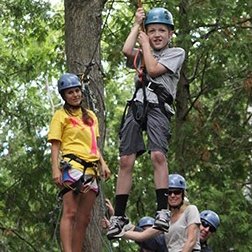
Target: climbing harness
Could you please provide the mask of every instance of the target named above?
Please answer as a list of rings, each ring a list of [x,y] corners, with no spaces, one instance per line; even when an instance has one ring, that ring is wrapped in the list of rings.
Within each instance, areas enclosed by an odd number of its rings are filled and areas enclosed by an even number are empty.
[[[135,121],[139,123],[143,130],[146,130],[146,126],[147,116],[148,110],[156,107],[160,108],[161,111],[169,120],[173,114],[173,100],[174,100],[172,96],[165,87],[147,79],[146,75],[146,71],[144,59],[140,48],[138,48],[134,57],[133,64],[138,76],[138,80],[135,91],[131,100],[127,101],[122,118],[121,123],[120,129],[122,129],[125,119],[126,114],[130,106],[131,110],[132,108],[132,113],[134,117]],[[151,103],[147,101],[146,90],[153,92],[157,95],[158,103]],[[143,102],[135,101],[136,94],[140,88],[142,88],[143,98]],[[143,6],[141,0],[138,0],[138,8]],[[144,32],[144,25],[142,22],[141,29]]]
[[[85,193],[88,191],[86,190],[81,190],[82,186],[84,186],[88,184],[93,182],[95,178],[98,178],[98,161],[92,162],[88,162],[80,158],[73,154],[67,154],[62,156],[70,159],[69,160],[68,162],[64,160],[61,161],[61,167],[62,171],[72,168],[70,162],[73,160],[78,163],[82,165],[84,168],[83,173],[79,179],[73,183],[69,185],[66,183],[64,183],[64,188],[58,193],[58,197],[61,199],[63,198],[64,194],[72,190],[75,194],[81,193]],[[94,176],[90,176],[90,177],[86,179],[85,177],[85,173],[87,168],[91,168],[94,170],[95,174]]]
[[[70,169],[71,167],[70,161],[73,160],[81,164],[85,167],[84,170],[83,174],[79,180],[67,187],[61,190],[57,196],[57,203],[54,209],[54,210],[49,213],[51,217],[50,222],[54,224],[54,229],[53,238],[54,244],[55,242],[60,250],[60,245],[58,240],[57,239],[57,234],[58,226],[60,221],[60,217],[62,213],[62,198],[64,194],[71,190],[75,193],[85,193],[85,191],[79,191],[78,186],[85,184],[92,182],[92,179],[94,179],[98,177],[98,162],[87,162],[73,154],[67,154],[62,157],[70,158],[69,159],[69,161],[62,160],[61,165],[61,169]],[[97,233],[102,241],[104,245],[104,249],[109,252],[113,251],[112,247],[112,243],[107,241],[107,239],[104,239],[101,230],[99,222],[95,221],[94,223],[96,228],[97,228]],[[105,203],[103,191],[102,187],[102,183],[99,184],[99,185],[101,193],[100,195],[101,199],[101,205],[102,213],[105,217],[106,208],[105,210]],[[96,175],[91,178],[90,178],[85,181],[85,176],[84,176],[86,168],[93,168],[95,171]]]
[[[120,129],[122,129],[125,119],[126,114],[129,108],[131,108],[135,121],[141,125],[142,129],[146,130],[146,118],[148,107],[148,102],[146,96],[146,89],[145,85],[146,79],[146,73],[144,59],[141,54],[141,48],[139,47],[136,52],[135,57],[134,55],[133,65],[137,73],[138,77],[138,81],[136,86],[135,91],[131,100],[127,101],[123,114],[121,121]],[[138,101],[135,101],[135,99],[137,92],[140,88],[142,88],[144,99],[143,98],[143,103]],[[142,7],[142,4],[141,0],[138,0],[138,8]],[[141,29],[143,31],[145,31],[143,23],[142,22]]]

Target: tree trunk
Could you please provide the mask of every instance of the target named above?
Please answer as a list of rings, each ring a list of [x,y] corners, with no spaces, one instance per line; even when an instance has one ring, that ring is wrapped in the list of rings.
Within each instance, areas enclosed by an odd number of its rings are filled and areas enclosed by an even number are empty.
[[[64,0],[65,12],[65,42],[67,66],[69,72],[81,75],[88,72],[89,82],[87,86],[91,94],[91,107],[98,117],[100,126],[100,139],[99,143],[100,149],[103,144],[105,134],[104,111],[104,89],[103,85],[100,48],[100,42],[102,23],[102,11],[106,0]],[[97,252],[102,251],[102,240],[99,234],[101,234],[100,221],[105,212],[102,208],[103,204],[102,194],[100,194],[95,205],[92,219],[89,225],[84,247],[82,251],[91,252]]]
[[[176,113],[175,128],[175,132],[174,143],[176,143],[175,150],[176,161],[179,173],[185,176],[186,166],[186,161],[184,157],[185,139],[185,133],[184,129],[186,120],[186,113],[188,109],[189,91],[189,84],[186,76],[187,70],[187,53],[190,47],[190,41],[183,39],[182,41],[178,41],[179,45],[186,51],[186,57],[185,61],[181,70],[181,77],[178,86],[176,98]],[[186,38],[189,33],[189,21],[187,16],[188,0],[182,0],[179,5],[180,9],[179,21],[179,25],[180,23],[179,32],[183,34],[180,37]]]

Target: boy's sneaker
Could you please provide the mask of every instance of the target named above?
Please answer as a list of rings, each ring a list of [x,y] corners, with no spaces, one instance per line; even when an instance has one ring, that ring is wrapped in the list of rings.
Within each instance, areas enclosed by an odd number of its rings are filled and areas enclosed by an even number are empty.
[[[125,232],[131,229],[132,227],[131,223],[130,223],[128,218],[124,216],[111,216],[110,221],[110,225],[109,229],[107,233],[107,238],[110,240],[117,238],[119,238],[123,236]]]
[[[167,209],[163,209],[159,211],[157,211],[154,223],[153,228],[157,229],[161,231],[168,232],[169,228],[170,216],[170,211],[167,210]]]

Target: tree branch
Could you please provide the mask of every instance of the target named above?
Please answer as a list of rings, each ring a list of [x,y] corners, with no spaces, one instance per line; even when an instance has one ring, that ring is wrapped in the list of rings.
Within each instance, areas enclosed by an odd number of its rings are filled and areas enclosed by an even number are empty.
[[[19,234],[15,229],[9,228],[2,226],[2,225],[1,223],[0,229],[4,232],[10,232],[16,235],[19,239],[23,241],[32,248],[35,252],[39,252],[33,245]]]

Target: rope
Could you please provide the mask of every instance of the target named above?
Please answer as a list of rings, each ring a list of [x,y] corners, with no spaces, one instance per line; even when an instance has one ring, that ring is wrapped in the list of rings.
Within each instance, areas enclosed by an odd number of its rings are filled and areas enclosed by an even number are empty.
[[[60,222],[60,218],[62,213],[62,199],[59,199],[57,196],[57,203],[54,209],[49,214],[51,215],[50,222],[53,223],[55,219],[56,220],[54,229],[53,234],[52,242],[51,246],[51,250],[53,250],[54,243],[55,244],[57,244],[59,250],[61,249],[59,243],[58,244],[57,233],[58,227]],[[100,226],[98,222],[96,221],[94,221],[94,223],[97,229],[99,236],[102,241],[102,242],[106,248],[106,251],[111,252],[113,252],[112,243],[111,241],[107,241],[106,243],[106,239],[103,238],[103,235],[100,230]],[[105,216],[106,210],[105,197],[103,191],[102,182],[100,183],[101,203],[101,207],[103,216]]]
[[[105,196],[103,190],[103,182],[101,182],[100,185],[101,201],[101,205],[103,217],[104,216],[106,215],[106,211]],[[107,251],[111,252],[112,250],[113,252],[112,245],[112,241],[108,241],[106,242],[103,237],[100,231],[100,230],[99,226],[95,222],[97,228],[102,241],[108,249]]]
[[[61,250],[60,245],[59,245],[57,237],[57,232],[59,224],[62,211],[62,199],[59,199],[57,195],[56,200],[57,203],[54,208],[50,213],[49,211],[50,218],[49,223],[55,224],[55,226],[53,232],[52,240],[51,245],[51,251],[53,251],[54,245],[55,244],[57,244],[57,246],[61,252]]]
[[[104,28],[107,23],[112,10],[113,5],[115,1],[116,0],[112,0],[111,3],[109,10],[104,23],[101,29],[101,31],[99,35],[95,49],[90,61],[91,62],[92,62],[97,51],[101,38]]]
[[[89,108],[96,113],[99,111],[95,106],[95,102],[93,101],[96,101],[95,95],[92,92],[89,87],[90,81],[91,78],[90,78],[89,74],[91,70],[91,69],[95,64],[94,58],[97,52],[100,42],[102,34],[103,34],[104,28],[107,24],[109,17],[113,8],[113,3],[114,5],[115,0],[112,0],[104,23],[101,29],[101,31],[97,40],[94,51],[93,52],[89,62],[87,65],[84,65],[85,69],[84,73],[77,74],[80,78],[82,84],[85,91],[87,102]],[[99,89],[97,87],[97,92],[101,98],[103,108],[105,108],[105,105],[103,97]],[[76,62],[75,60],[75,63],[82,65],[80,62]]]
[[[99,45],[100,41],[104,28],[106,25],[108,21],[109,17],[111,13],[112,8],[115,1],[116,0],[112,0],[109,10],[104,23],[101,29],[101,31],[98,38],[95,48],[94,52],[93,53],[89,63],[88,62],[87,67],[85,71],[84,72],[84,77],[86,77],[89,72],[89,67],[94,65],[95,64],[94,61],[93,61]]]
[[[139,68],[137,65],[137,60],[141,52],[141,46],[137,51],[135,55],[133,64],[138,74],[139,79],[142,84],[143,82],[143,74],[145,66],[145,64],[144,59],[142,54],[141,57],[141,65]],[[144,23],[142,22],[140,30],[144,32],[145,32],[145,30]],[[138,0],[138,8],[142,8],[142,1],[140,0]]]
[[[142,8],[143,7],[142,2],[141,0],[138,0],[138,8]],[[141,26],[141,30],[145,32],[145,28],[143,22],[142,22]]]
[[[139,48],[136,53],[134,59],[133,63],[134,67],[136,70],[138,74],[139,79],[142,84],[143,80],[143,73],[144,69],[143,58],[143,56],[141,60],[142,62],[142,63],[140,67],[140,69],[137,65],[137,59],[141,51],[141,49]]]

